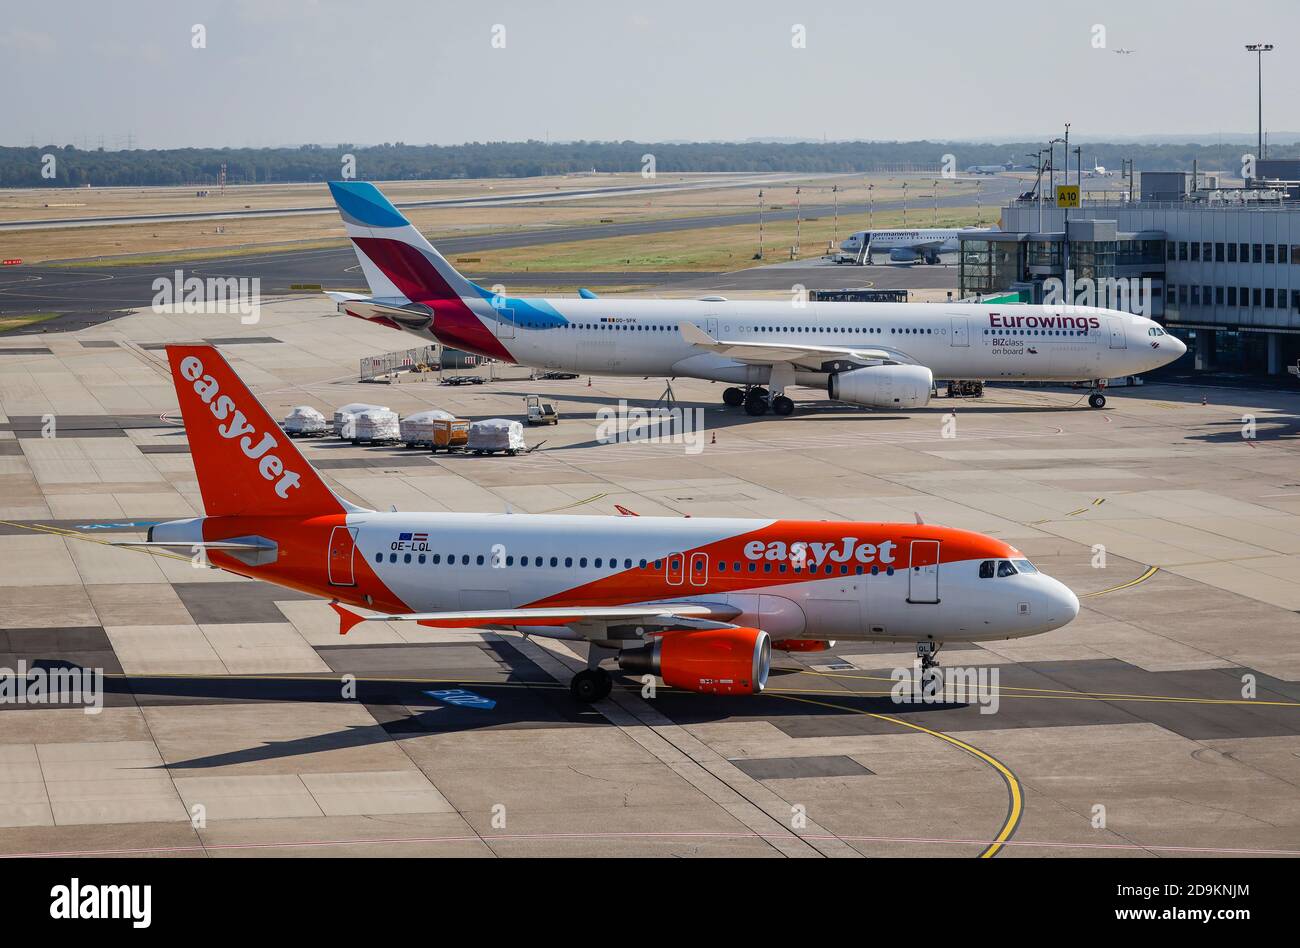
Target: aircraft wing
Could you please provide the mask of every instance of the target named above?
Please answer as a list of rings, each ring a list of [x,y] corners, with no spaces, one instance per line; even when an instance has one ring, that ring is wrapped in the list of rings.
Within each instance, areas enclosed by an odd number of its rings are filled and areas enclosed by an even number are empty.
[[[686,341],[737,361],[757,364],[826,362],[841,359],[870,362],[892,361],[907,364],[916,364],[915,360],[900,351],[882,347],[862,347],[804,346],[795,344],[754,342],[732,342],[716,340],[693,323],[681,322],[678,328]]]
[[[717,605],[668,604],[657,606],[613,606],[530,608],[480,611],[461,611],[364,615],[332,602],[331,606],[340,618],[340,634],[345,635],[357,624],[367,621],[413,622],[433,627],[455,628],[495,626],[553,626],[595,624],[600,626],[624,622],[635,622],[656,627],[689,625],[693,622],[725,623],[740,613],[736,607]]]

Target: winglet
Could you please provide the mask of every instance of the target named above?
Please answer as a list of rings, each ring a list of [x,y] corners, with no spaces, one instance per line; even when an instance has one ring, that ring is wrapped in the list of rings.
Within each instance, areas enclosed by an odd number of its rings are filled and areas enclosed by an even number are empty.
[[[366,617],[352,611],[342,606],[337,602],[331,602],[330,607],[340,616],[340,635],[346,635],[353,627],[362,622],[366,621]]]
[[[705,331],[695,324],[685,321],[679,322],[679,330],[685,340],[689,343],[696,345],[715,345],[717,341]]]

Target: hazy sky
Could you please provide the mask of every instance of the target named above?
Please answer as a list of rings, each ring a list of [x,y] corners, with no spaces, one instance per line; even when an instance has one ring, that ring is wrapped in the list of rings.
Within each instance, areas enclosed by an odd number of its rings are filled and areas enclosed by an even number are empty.
[[[5,0],[0,33],[1,144],[123,145],[129,132],[138,147],[404,141],[427,143],[526,139],[734,140],[755,137],[851,139],[1037,138],[1069,121],[1080,137],[1253,132],[1256,123],[1254,59],[1242,49],[1246,42],[1273,41],[1280,48],[1266,57],[1266,126],[1300,130],[1299,5],[1295,0],[1257,0],[1237,6],[1204,0],[1091,0],[1066,4],[1029,0],[819,0],[488,2],[293,0],[65,0],[59,3]],[[192,48],[193,25],[206,27],[206,49]],[[1096,24],[1106,27],[1107,51],[1092,48]],[[791,45],[796,23],[806,27],[806,49]],[[491,45],[497,24],[504,26],[504,49]]]

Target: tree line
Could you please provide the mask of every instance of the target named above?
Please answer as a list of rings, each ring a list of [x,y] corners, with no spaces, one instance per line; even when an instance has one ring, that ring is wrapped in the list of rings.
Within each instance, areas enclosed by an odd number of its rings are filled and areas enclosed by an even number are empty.
[[[232,148],[85,150],[69,145],[0,148],[0,187],[163,186],[214,187],[224,164],[227,184],[315,182],[341,178],[345,156],[353,156],[357,178],[376,180],[528,177],[595,172],[635,172],[645,170],[651,155],[655,172],[789,172],[798,173],[871,172],[940,169],[950,154],[958,172],[975,165],[1033,166],[1041,143],[976,144],[953,142],[817,142],[659,143],[585,141],[553,143],[532,140],[517,142],[479,142],[448,146],[402,144]],[[1202,170],[1240,174],[1243,153],[1254,149],[1238,144],[1083,144],[1083,165],[1090,169],[1095,161],[1117,171],[1123,159],[1134,160],[1137,171],[1190,170],[1196,160]],[[1300,158],[1300,143],[1271,147],[1269,158]],[[1058,147],[1058,167],[1064,162]]]

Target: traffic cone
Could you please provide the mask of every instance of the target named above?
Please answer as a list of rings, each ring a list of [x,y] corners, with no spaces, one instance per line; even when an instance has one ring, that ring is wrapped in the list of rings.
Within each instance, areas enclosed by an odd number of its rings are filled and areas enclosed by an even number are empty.
[[[717,443],[716,432],[712,432],[711,444],[715,444]]]
[[[1203,393],[1202,402],[1203,407],[1208,405],[1208,395]]]
[[[589,377],[587,385],[587,387],[592,387],[592,382],[590,377]]]

